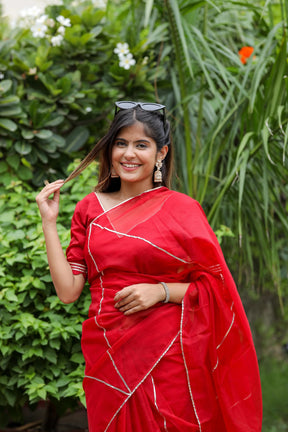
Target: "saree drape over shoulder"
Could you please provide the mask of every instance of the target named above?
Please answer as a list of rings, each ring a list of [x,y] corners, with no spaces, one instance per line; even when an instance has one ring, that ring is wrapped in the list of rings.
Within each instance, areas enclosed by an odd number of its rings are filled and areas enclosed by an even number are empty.
[[[67,250],[67,257],[74,274],[87,273],[91,294],[89,317],[83,324],[82,347],[86,363],[84,382],[90,432],[197,432],[260,432],[262,413],[261,394],[257,360],[247,319],[233,280],[224,260],[219,244],[199,204],[186,195],[160,187],[141,194],[105,211],[95,193],[90,194],[77,204],[72,221],[70,245]],[[114,307],[114,297],[117,291],[129,285],[140,283],[156,283],[161,282],[191,282],[181,305],[170,303],[160,303],[149,309],[126,317]]]

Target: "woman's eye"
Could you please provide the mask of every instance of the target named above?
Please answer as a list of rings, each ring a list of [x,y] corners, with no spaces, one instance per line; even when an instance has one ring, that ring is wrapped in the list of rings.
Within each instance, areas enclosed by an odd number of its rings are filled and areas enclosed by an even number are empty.
[[[147,144],[145,143],[139,143],[138,142],[137,147],[141,149],[147,148]]]
[[[125,147],[126,145],[126,143],[122,141],[116,141],[115,144],[115,146],[120,147]]]

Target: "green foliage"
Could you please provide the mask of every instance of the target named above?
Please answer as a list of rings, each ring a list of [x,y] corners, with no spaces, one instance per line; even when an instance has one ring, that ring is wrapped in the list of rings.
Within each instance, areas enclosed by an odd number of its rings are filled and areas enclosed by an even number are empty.
[[[0,354],[0,406],[9,405],[13,407],[21,406],[27,401],[33,403],[41,399],[49,399],[80,398],[84,404],[82,384],[84,369],[84,362],[81,352],[80,341],[82,321],[86,318],[90,300],[89,288],[85,287],[84,291],[77,303],[66,305],[61,303],[56,295],[51,279],[45,253],[45,246],[41,220],[35,200],[36,193],[29,186],[9,172],[9,165],[1,161],[1,178],[5,184],[0,187],[0,252],[2,265],[0,271]],[[77,201],[86,193],[90,193],[96,182],[96,165],[91,165],[72,186],[65,187],[61,202],[58,229],[61,243],[65,249],[68,244],[71,218]]]
[[[153,100],[152,76],[149,69],[153,61],[153,55],[148,54],[147,32],[140,32],[130,48],[136,60],[136,65],[127,70],[119,66],[119,58],[114,52],[117,43],[126,41],[116,31],[121,25],[119,18],[123,12],[123,7],[110,7],[109,14],[95,7],[91,1],[86,1],[73,6],[70,1],[62,6],[50,6],[46,8],[47,17],[40,26],[46,25],[45,36],[36,36],[33,30],[35,19],[26,23],[25,28],[17,28],[10,30],[0,24],[0,71],[5,79],[0,82],[0,155],[5,158],[14,157],[16,161],[12,167],[22,180],[31,180],[36,185],[41,185],[46,177],[52,180],[66,175],[66,167],[78,151],[92,144],[103,135],[107,127],[107,119],[111,119],[114,101],[120,98],[137,96]],[[60,16],[68,20],[65,29],[56,18]]]
[[[263,432],[281,432],[279,431],[288,432],[288,418],[287,407],[288,389],[287,385],[288,377],[288,364],[287,360],[276,360],[268,357],[262,364],[260,362],[260,369],[262,386],[263,400]]]
[[[169,28],[162,27],[162,49],[159,54],[159,64],[165,67],[157,82],[158,95],[165,100],[173,122],[173,134],[176,150],[177,187],[197,199],[204,207],[212,227],[216,229],[222,224],[227,225],[238,238],[238,245],[234,243],[231,267],[239,285],[259,293],[260,289],[273,289],[277,292],[282,313],[286,310],[283,298],[288,291],[286,264],[281,255],[287,255],[288,226],[287,219],[287,148],[288,132],[287,115],[288,109],[287,22],[284,2],[278,2],[277,20],[270,20],[276,9],[270,7],[270,2],[253,2],[202,1],[168,0],[163,5],[156,1],[146,5],[146,13],[151,17],[156,14],[158,19],[150,20],[158,25],[168,20]],[[244,65],[237,54],[240,48],[248,45],[254,48],[253,54]],[[228,255],[231,255],[231,241],[223,241],[224,251],[227,244]],[[284,254],[277,253],[284,246]],[[282,10],[281,22],[278,15]]]

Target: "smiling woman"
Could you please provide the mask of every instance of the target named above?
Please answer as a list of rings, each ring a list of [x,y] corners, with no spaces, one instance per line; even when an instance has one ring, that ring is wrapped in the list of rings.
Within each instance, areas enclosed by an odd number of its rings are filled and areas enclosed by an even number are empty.
[[[78,175],[97,155],[101,155],[99,181],[94,192],[87,195],[76,206],[71,225],[71,240],[65,257],[58,237],[56,223],[62,179],[46,185],[36,199],[41,213],[50,270],[57,294],[64,303],[70,303],[79,298],[87,278],[90,286],[91,302],[87,320],[83,323],[82,348],[86,364],[83,387],[85,391],[90,432],[216,432],[260,432],[262,412],[260,382],[256,355],[247,319],[233,280],[224,260],[219,244],[199,204],[191,198],[168,188],[170,179],[172,146],[169,123],[166,119],[163,105],[123,101],[118,104],[114,119],[107,133],[66,181]]]

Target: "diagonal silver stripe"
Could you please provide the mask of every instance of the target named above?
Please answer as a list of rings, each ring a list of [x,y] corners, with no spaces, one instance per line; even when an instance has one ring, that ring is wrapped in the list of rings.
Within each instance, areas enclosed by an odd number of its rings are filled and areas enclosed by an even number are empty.
[[[121,379],[125,386],[129,392],[130,394],[131,392],[131,391],[129,387],[124,379],[121,374],[117,367],[113,358],[112,357],[112,356],[108,350],[107,352],[110,358],[117,373]]]
[[[151,378],[153,389],[154,403],[158,412],[161,416],[163,418],[164,424],[164,428],[166,432],[169,432],[167,428],[167,424],[165,416],[161,413],[157,404],[156,389],[154,380],[152,375],[151,374]]]
[[[103,230],[110,231],[108,232],[114,233],[118,235],[135,239],[143,241],[149,244],[153,247],[176,259],[177,260],[182,262],[186,264],[191,264],[191,262],[185,260],[178,257],[162,248],[158,246],[146,239],[141,237],[127,234],[119,232],[118,231],[107,228],[93,222],[90,224],[98,227]]]
[[[233,313],[232,321],[227,331],[222,340],[218,345],[216,348],[217,351],[221,346],[227,337],[229,333],[230,332],[235,320],[235,313]]]
[[[130,398],[130,394],[110,384],[102,380],[95,377],[90,376],[86,375],[84,375],[84,378],[88,378],[102,383],[107,386],[112,388],[126,395],[129,395]]]

